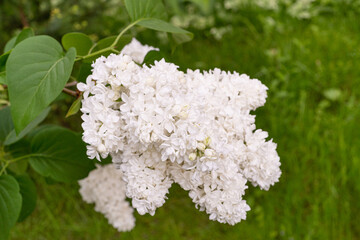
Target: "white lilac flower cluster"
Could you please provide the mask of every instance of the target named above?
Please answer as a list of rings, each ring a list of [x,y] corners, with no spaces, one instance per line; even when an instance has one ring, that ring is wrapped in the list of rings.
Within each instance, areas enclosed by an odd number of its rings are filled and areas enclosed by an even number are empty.
[[[127,55],[121,54],[98,58],[93,64],[92,74],[88,77],[86,83],[78,83],[78,89],[83,92],[82,111],[83,140],[87,143],[87,153],[90,158],[105,158],[110,154],[114,163],[119,168],[126,186],[126,196],[132,199],[132,205],[141,214],[154,214],[156,209],[164,204],[168,190],[174,181],[188,192],[197,208],[208,213],[211,220],[216,220],[222,223],[235,224],[246,218],[246,212],[251,209],[243,199],[248,181],[254,185],[266,190],[278,180],[281,174],[279,157],[276,151],[276,144],[271,140],[267,141],[268,133],[261,130],[256,130],[255,117],[249,112],[263,105],[267,97],[266,88],[258,79],[250,79],[247,75],[227,72],[216,69],[206,72],[189,70],[185,73],[179,70],[176,65],[163,61],[155,61],[154,66],[138,65]],[[100,177],[99,181],[104,185],[103,190],[116,195],[111,186],[121,189],[114,183],[104,184],[105,178]],[[101,210],[106,214],[114,210],[111,205],[111,210]],[[113,174],[109,174],[109,181]]]
[[[82,196],[84,201],[88,203],[95,203],[95,210],[104,214],[110,223],[119,231],[130,231],[135,225],[135,219],[133,216],[133,209],[125,199],[125,192],[126,186],[122,179],[122,175],[121,171],[117,171],[111,164],[103,166],[98,165],[96,169],[91,172],[87,178],[79,181],[80,187],[80,193]]]

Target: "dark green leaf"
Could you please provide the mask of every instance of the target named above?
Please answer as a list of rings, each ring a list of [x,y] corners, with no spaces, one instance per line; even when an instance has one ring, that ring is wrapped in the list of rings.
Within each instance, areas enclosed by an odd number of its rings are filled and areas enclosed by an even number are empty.
[[[9,152],[10,153],[12,158],[15,158],[22,157],[22,156],[30,154],[30,143],[28,139],[26,138],[24,138],[19,141],[13,144],[6,146],[5,147],[5,152]],[[32,132],[35,131],[34,129]]]
[[[11,158],[13,159],[25,156],[30,154],[30,143],[26,137],[15,143],[4,147],[5,152],[6,152],[11,154]],[[7,169],[8,169],[12,172],[18,175],[22,175],[23,174],[27,171],[28,167],[28,162],[29,158],[28,158],[18,161],[14,162],[9,165]]]
[[[76,99],[72,104],[65,117],[66,117],[66,118],[75,114],[80,110],[81,103],[82,97],[80,97]]]
[[[26,39],[34,36],[34,32],[32,28],[24,28],[17,37],[15,43],[14,47],[15,46],[21,42]]]
[[[44,177],[46,184],[50,185],[54,185],[59,183],[58,182],[50,177]]]
[[[63,36],[61,42],[62,40],[62,45],[64,46],[65,50],[69,50],[72,46],[73,47],[76,49],[77,53],[77,55],[82,56],[87,55],[89,51],[93,44],[92,39],[91,41],[90,37],[85,34],[77,32],[71,32],[73,33],[68,33]]]
[[[154,64],[154,61],[158,61],[164,58],[165,58],[165,56],[162,52],[154,50],[150,51],[149,51],[145,57],[143,61],[143,64],[150,65]]]
[[[10,230],[15,224],[17,220],[21,210],[21,205],[22,199],[19,186],[16,180],[12,176],[8,175],[2,175],[0,178],[0,240],[4,240],[8,239],[9,234]]]
[[[28,165],[28,161],[27,159],[23,159],[23,160],[15,162],[9,165],[7,169],[8,169],[12,172],[18,175],[21,175],[26,173],[27,169],[29,164]]]
[[[4,72],[6,68],[6,63],[10,53],[10,52],[11,51],[7,52],[1,55],[0,58],[0,72]]]
[[[6,44],[4,48],[4,53],[5,53],[9,51],[15,46],[15,41],[16,43],[17,36],[15,36],[11,38]]]
[[[59,95],[70,76],[75,58],[76,54],[76,50],[72,47],[65,55],[60,44],[54,39],[48,36],[36,36],[24,40],[13,49],[6,64],[6,71],[9,94],[10,102],[12,107],[11,111],[16,132],[19,133],[33,120]]]
[[[51,177],[55,180],[64,182],[68,182],[80,179],[86,177],[90,171],[94,168],[93,162],[87,158],[86,151],[86,147],[79,134],[77,134],[67,129],[55,126],[49,126],[38,131],[32,139],[31,146],[31,152],[30,165],[40,174],[46,177]]]
[[[37,126],[45,119],[48,114],[50,110],[50,107],[49,107],[44,110],[31,122],[17,135],[16,134],[15,129],[10,132],[6,138],[4,142],[4,145],[9,145],[14,143],[20,140],[21,139],[32,130]]]
[[[6,138],[9,134],[14,128],[12,120],[11,115],[10,107],[6,107],[0,110],[0,145],[2,145]]]
[[[11,51],[9,51],[5,53],[0,56],[0,84],[7,84],[6,81],[6,63]]]
[[[0,84],[6,84],[6,75],[5,70],[4,72],[0,72]]]
[[[37,196],[36,187],[34,183],[29,176],[25,175],[15,176],[20,188],[20,193],[22,197],[22,204],[21,211],[19,217],[17,221],[19,222],[23,221],[27,217],[33,212],[36,206]]]
[[[77,81],[80,82],[86,82],[87,77],[93,72],[91,72],[92,66],[91,68],[91,63],[82,62],[81,66],[80,67],[79,71],[77,75]]]
[[[109,36],[111,37],[107,37],[98,41],[95,45],[95,46],[91,52],[97,52],[95,51],[101,50],[110,46],[111,46],[114,41],[115,41],[116,37],[117,36]],[[109,52],[110,54],[110,51]]]

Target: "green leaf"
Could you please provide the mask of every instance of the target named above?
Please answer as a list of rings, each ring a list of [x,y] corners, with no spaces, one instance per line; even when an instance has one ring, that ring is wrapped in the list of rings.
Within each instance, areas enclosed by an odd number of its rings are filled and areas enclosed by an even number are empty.
[[[20,222],[26,219],[34,210],[36,206],[37,198],[36,186],[29,176],[25,175],[15,176],[20,188],[20,193],[22,197],[22,202],[21,211],[17,221]]]
[[[23,160],[19,161],[13,163],[9,165],[7,169],[12,170],[10,171],[16,174],[19,175],[25,174],[28,168],[28,164],[29,166],[27,159],[21,159]]]
[[[77,98],[72,104],[67,113],[65,117],[66,117],[66,118],[71,116],[77,113],[80,109],[82,97],[81,96]]]
[[[117,36],[109,36],[111,37],[107,37],[98,41],[95,46],[91,52],[95,52],[102,49],[106,48],[112,45],[112,44],[115,40]]]
[[[8,59],[10,52],[11,51],[7,52],[1,55],[0,58],[0,72],[1,72],[5,71],[7,59]]]
[[[5,53],[9,51],[15,46],[15,41],[16,43],[17,36],[15,36],[11,38],[6,44],[4,48],[4,53]]]
[[[93,53],[100,50],[110,47],[115,40],[117,36],[111,36],[106,38],[105,38],[96,43],[95,47],[93,48],[91,52]],[[130,35],[125,35],[121,37],[118,42],[115,46],[115,49],[119,51],[126,45],[131,42],[132,38]],[[107,56],[114,52],[110,51],[107,51],[96,55],[90,58],[85,59],[84,62],[87,63],[94,61],[96,59],[101,56]]]
[[[73,33],[68,33],[63,36],[61,42],[62,40],[62,45],[64,46],[65,50],[69,50],[72,46],[76,49],[77,55],[82,56],[87,55],[89,51],[93,45],[93,43],[89,36],[85,34],[77,32],[71,32]]]
[[[36,171],[44,177],[50,177],[57,181],[68,182],[80,179],[86,177],[90,171],[94,168],[93,162],[87,158],[85,145],[81,138],[81,135],[73,132],[67,129],[56,126],[49,126],[38,131],[31,141],[31,153],[30,164],[33,168]]]
[[[166,13],[165,8],[161,0],[125,0],[125,6],[130,16],[131,20],[141,26],[155,30],[168,32],[172,33],[185,34],[192,38],[192,33],[172,25],[164,20],[166,20]]]
[[[21,42],[26,39],[34,36],[34,32],[32,28],[24,28],[17,37],[15,43],[14,47]]]
[[[131,19],[133,22],[139,19],[144,18],[153,18],[166,19],[167,17],[165,8],[161,0],[125,0],[125,6]]]
[[[12,158],[15,158],[22,157],[25,155],[29,155],[30,153],[30,143],[28,139],[26,138],[24,138],[19,141],[11,145],[5,146],[4,151],[10,153]],[[33,129],[32,133],[34,131]],[[10,166],[13,164],[9,165]]]
[[[21,210],[21,205],[22,199],[19,186],[16,180],[12,176],[8,175],[1,175],[0,178],[0,240],[4,240],[8,239],[10,230],[15,224],[17,220]]]
[[[145,57],[142,64],[150,65],[154,64],[154,61],[159,61],[164,58],[165,58],[165,56],[162,52],[154,50],[150,51],[149,51]]]
[[[142,20],[137,24],[139,25],[150,29],[167,32],[180,34],[184,34],[188,35],[189,38],[192,38],[193,34],[185,30],[175,26],[169,23],[159,19],[154,19],[146,19]]]
[[[78,82],[86,82],[87,77],[93,72],[91,72],[92,66],[91,68],[91,63],[87,63],[83,62],[80,67],[79,71],[76,78]]]
[[[203,13],[208,14],[210,14],[214,6],[214,0],[190,0],[190,2],[192,2],[198,6],[199,6],[199,7]]]
[[[76,54],[76,50],[72,47],[65,55],[60,44],[54,39],[48,36],[36,36],[24,40],[13,49],[6,64],[6,71],[10,102],[12,107],[11,111],[16,132],[19,133],[47,107],[61,92],[69,78],[71,73]]]
[[[0,56],[0,84],[6,84],[6,63],[11,51],[11,50],[5,53]]]
[[[180,45],[184,43],[192,40],[193,36],[193,35],[186,34],[172,33],[171,35],[171,39],[173,40],[176,45]]]
[[[50,110],[50,107],[49,107],[44,110],[31,122],[17,135],[16,134],[15,130],[13,130],[9,133],[4,142],[4,145],[9,145],[14,143],[20,140],[21,139],[37,126],[45,119],[48,114]]]
[[[5,70],[4,72],[0,72],[0,84],[6,84],[4,85],[8,84],[6,82],[6,75]]]
[[[30,143],[26,137],[15,143],[4,147],[5,152],[10,153],[12,159],[23,157],[30,154]],[[22,175],[23,174],[27,171],[28,167],[28,163],[29,157],[26,158],[19,161],[13,162],[9,165],[7,169],[8,169],[12,172],[18,175]]]
[[[2,145],[6,138],[9,134],[14,128],[12,120],[11,115],[10,107],[6,107],[0,110],[0,145]]]
[[[92,52],[94,52],[110,46],[115,40],[117,36],[110,36],[99,41],[94,48]],[[123,47],[131,42],[132,38],[132,36],[130,35],[123,35],[119,40],[115,47],[118,51],[121,51]]]

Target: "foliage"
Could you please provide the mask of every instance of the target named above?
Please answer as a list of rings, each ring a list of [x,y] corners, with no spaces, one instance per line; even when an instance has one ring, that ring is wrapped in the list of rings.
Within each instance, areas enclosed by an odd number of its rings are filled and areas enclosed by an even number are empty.
[[[360,29],[354,22],[358,21],[358,1],[314,1],[311,6],[318,7],[317,2],[326,3],[311,18],[300,19],[290,16],[283,7],[276,11],[258,6],[243,5],[239,8],[227,9],[222,4],[208,13],[187,1],[165,1],[172,23],[176,23],[174,19],[181,14],[189,15],[189,11],[200,19],[209,18],[211,24],[199,31],[195,23],[187,26],[195,32],[195,39],[190,44],[181,46],[181,51],[165,56],[183,68],[198,68],[207,69],[216,67],[247,73],[262,80],[269,88],[269,97],[265,108],[257,111],[257,125],[267,129],[277,142],[282,163],[283,175],[280,182],[272,191],[265,194],[251,187],[248,202],[253,209],[245,222],[232,227],[209,221],[206,214],[198,214],[191,201],[179,187],[172,188],[167,204],[157,212],[154,217],[137,215],[137,226],[131,233],[118,234],[99,213],[94,212],[92,206],[82,204],[77,187],[73,183],[57,184],[47,178],[41,177],[21,160],[10,164],[6,171],[14,175],[23,173],[25,169],[37,187],[37,207],[32,215],[14,228],[11,234],[12,239],[207,239],[357,239],[360,235],[360,229],[357,224],[360,220],[360,186],[358,182],[360,133],[358,129],[360,89],[360,73],[358,65],[360,56],[359,44]],[[110,13],[112,1],[101,3],[105,10],[104,14],[96,1],[79,1],[78,5],[70,1],[57,1],[60,5],[50,5],[40,14],[33,14],[29,21],[35,24],[36,34],[50,34],[58,40],[65,33],[80,30],[88,34],[95,33],[101,37],[113,35],[121,24],[129,21],[123,12],[125,8],[118,6]],[[62,94],[51,104],[51,113],[45,121],[78,129],[79,124],[76,117],[63,120],[71,101]],[[156,33],[161,41],[154,37],[154,33],[138,29],[140,39],[167,51],[167,35]],[[18,142],[3,148],[15,158],[21,156],[23,143],[28,143],[38,130],[34,129]],[[15,26],[1,26],[1,41],[10,39],[14,27],[22,28],[18,20],[9,22],[16,22]],[[1,111],[0,142],[4,141],[4,130],[8,133],[10,114],[3,118]],[[7,14],[0,14],[3,19],[18,16],[16,8],[2,5],[0,11],[7,10]],[[80,79],[79,68],[86,69],[84,61],[78,69],[76,61],[73,76]],[[169,7],[171,2],[180,3],[179,13]],[[5,99],[7,89],[0,86],[0,99]],[[4,76],[0,59],[0,82],[4,84]],[[223,32],[219,38],[215,37],[222,28]],[[79,5],[77,14],[72,10]],[[98,38],[90,35],[92,42]],[[11,1],[4,1],[0,4],[6,4]],[[93,4],[92,8],[83,6]],[[58,18],[61,13],[63,21]]]
[[[157,0],[147,1],[139,0],[135,1],[126,1],[125,5],[131,17],[131,23],[122,30],[117,36],[105,38],[96,43],[87,35],[75,32],[64,35],[60,44],[56,39],[47,35],[34,36],[34,31],[30,28],[26,27],[8,42],[4,48],[4,52],[0,57],[1,90],[8,94],[9,99],[3,102],[7,106],[0,109],[0,207],[0,239],[7,239],[11,228],[15,225],[16,221],[23,221],[35,209],[36,201],[36,188],[31,178],[27,174],[29,166],[37,173],[46,178],[61,182],[72,182],[87,176],[90,170],[94,169],[94,163],[86,157],[86,146],[81,139],[81,135],[63,127],[47,125],[38,126],[46,117],[49,113],[49,107],[59,96],[63,91],[76,97],[76,99],[68,112],[67,117],[76,114],[80,107],[81,96],[80,92],[68,89],[66,84],[70,81],[69,86],[73,86],[75,81],[83,81],[90,69],[88,62],[101,55],[108,55],[112,53],[118,53],[132,38],[123,34],[136,24],[156,30],[186,35],[191,38],[191,33],[167,23],[162,2]],[[20,11],[24,14],[21,3],[19,3]]]

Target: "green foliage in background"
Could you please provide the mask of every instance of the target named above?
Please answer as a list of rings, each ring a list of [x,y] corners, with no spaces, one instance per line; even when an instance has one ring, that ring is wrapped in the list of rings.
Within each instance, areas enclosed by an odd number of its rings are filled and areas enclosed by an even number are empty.
[[[283,1],[278,9],[265,8],[258,4],[249,4],[244,1],[232,1],[237,4],[229,9],[229,1],[166,1],[170,22],[179,27],[188,27],[194,34],[194,40],[181,46],[171,55],[170,37],[166,33],[144,32],[142,27],[133,28],[141,42],[160,48],[167,59],[184,69],[189,68],[211,69],[217,67],[225,70],[243,72],[259,79],[269,87],[267,104],[256,111],[258,128],[266,128],[277,143],[283,172],[279,182],[268,193],[250,187],[246,199],[252,209],[247,216],[247,220],[233,226],[210,221],[205,213],[199,213],[194,207],[186,192],[177,187],[173,188],[165,205],[157,211],[154,217],[136,215],[136,227],[130,233],[118,233],[101,214],[94,211],[93,206],[83,202],[74,183],[56,183],[48,178],[40,177],[48,165],[51,154],[45,159],[37,159],[36,155],[42,148],[39,139],[52,137],[55,133],[68,138],[72,134],[76,143],[81,136],[60,127],[48,126],[35,128],[46,117],[33,120],[31,127],[21,139],[12,140],[15,132],[9,108],[3,108],[1,112],[0,142],[3,146],[1,153],[9,152],[13,159],[20,159],[22,152],[27,151],[30,166],[19,161],[10,164],[8,170],[15,178],[7,174],[0,177],[0,206],[6,206],[8,213],[5,217],[7,225],[0,225],[0,233],[15,225],[9,239],[346,239],[360,239],[360,228],[357,224],[360,220],[360,186],[359,182],[360,164],[360,131],[358,126],[360,117],[360,44],[359,5],[357,1],[311,1],[310,8],[302,8],[300,16],[311,16],[306,18],[293,16],[292,4],[302,1]],[[84,56],[94,53],[89,49],[90,41],[100,43],[99,39],[117,34],[130,20],[121,1],[53,1],[24,1],[22,5],[14,5],[7,1],[0,6],[2,13],[0,50],[15,32],[10,24],[12,20],[20,30],[22,26],[18,6],[28,15],[28,21],[37,34],[49,34],[59,41],[65,33],[79,31],[90,35],[75,34],[65,35],[61,41],[66,52],[73,47],[78,51],[72,77],[82,80],[82,73],[88,73],[89,67]],[[51,104],[51,112],[44,121],[80,131],[80,121],[78,113],[68,119],[63,118],[74,99],[61,93]],[[68,149],[74,145],[66,141],[53,143],[64,149]],[[110,47],[117,36],[105,41],[103,49]],[[0,99],[6,99],[7,89],[0,89]],[[3,59],[12,58],[5,54],[0,59],[0,73]],[[36,201],[35,213],[23,220],[34,207]],[[79,178],[82,176],[67,176],[63,180]],[[5,84],[6,79],[0,74],[0,83]],[[22,33],[25,40],[31,33]],[[55,173],[49,177],[60,180]],[[4,197],[4,189],[11,194]]]
[[[29,23],[23,7],[29,5],[22,2],[12,7],[18,8],[24,29],[6,43],[3,53],[0,57],[1,91],[4,92],[0,110],[0,235],[0,239],[8,239],[10,230],[16,223],[22,221],[32,213],[36,207],[36,186],[28,175],[30,171],[36,172],[44,178],[59,182],[74,182],[87,176],[94,167],[94,162],[87,158],[85,144],[82,140],[80,134],[60,126],[44,125],[37,127],[46,117],[49,113],[49,107],[63,92],[76,97],[66,116],[74,115],[79,110],[82,94],[66,87],[74,87],[78,81],[82,81],[90,72],[89,62],[102,55],[106,56],[112,53],[118,53],[132,38],[123,34],[137,24],[160,31],[175,33],[181,35],[187,35],[190,41],[192,34],[167,22],[164,13],[165,8],[160,0],[138,0],[124,2],[131,19],[130,24],[123,26],[121,31],[115,37],[108,37],[94,43],[90,37],[82,33],[69,33],[63,36],[61,44],[55,39],[47,35],[34,36],[34,31],[28,27]]]

